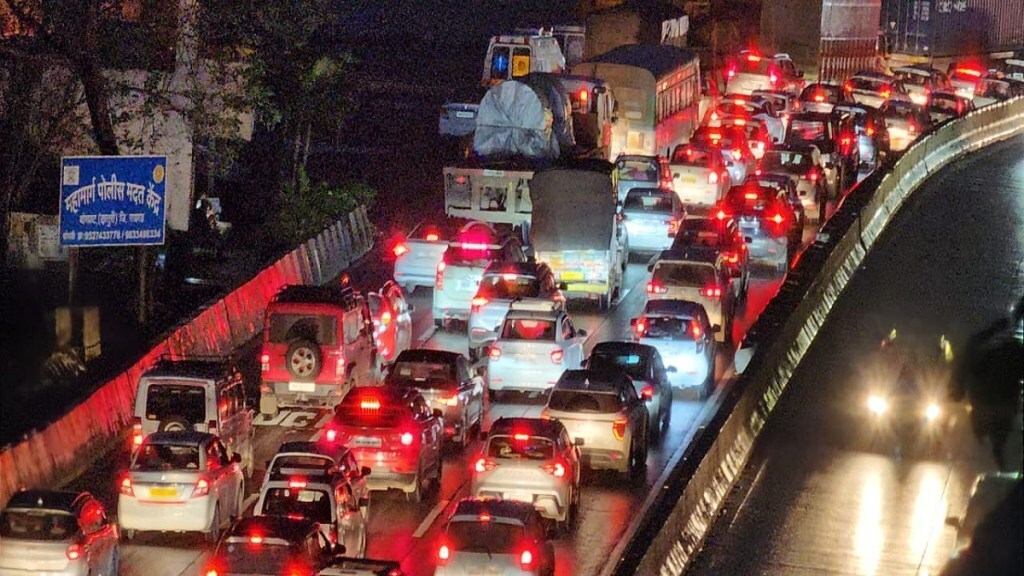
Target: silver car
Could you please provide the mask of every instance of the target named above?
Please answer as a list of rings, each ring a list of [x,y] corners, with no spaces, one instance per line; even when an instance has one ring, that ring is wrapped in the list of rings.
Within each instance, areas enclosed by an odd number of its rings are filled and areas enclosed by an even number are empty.
[[[812,145],[780,145],[771,150],[767,151],[760,164],[760,171],[767,174],[774,173],[789,174],[795,182],[797,194],[806,214],[813,219],[818,219],[821,203],[825,197],[826,184],[824,175],[826,171],[825,164],[817,147]]]
[[[630,253],[645,252],[658,252],[670,248],[681,223],[686,218],[686,213],[678,196],[671,190],[655,188],[633,188],[627,194],[621,210],[621,217],[627,231]]]
[[[546,540],[542,518],[529,503],[485,498],[465,498],[457,503],[446,525],[437,550],[435,576],[466,576],[489,575],[514,576],[553,576],[555,572],[555,557],[552,543]]]
[[[546,518],[556,521],[563,527],[569,527],[579,509],[581,464],[579,448],[574,445],[564,425],[557,420],[544,420],[536,418],[501,418],[493,423],[480,453],[473,462],[470,495],[483,498],[496,498],[530,503]]]
[[[555,283],[553,274],[547,264],[533,261],[528,262],[494,262],[484,272],[478,289],[472,300],[468,328],[468,346],[470,359],[476,360],[483,354],[487,345],[495,340],[511,304],[515,302],[520,305],[526,302],[535,302],[546,310],[553,305],[562,306],[566,302],[559,285]]]
[[[489,392],[495,399],[500,392],[511,390],[534,392],[544,391],[554,386],[563,372],[568,368],[580,366],[583,359],[583,343],[587,334],[584,330],[575,329],[570,318],[563,309],[550,307],[545,312],[527,304],[514,304],[506,317],[496,341],[489,347],[487,371]]]
[[[262,485],[270,481],[272,475],[281,470],[306,470],[311,468],[323,472],[332,471],[342,475],[347,479],[358,502],[364,519],[369,519],[369,489],[367,485],[367,478],[371,472],[369,467],[359,467],[354,454],[347,446],[330,446],[312,441],[292,441],[282,443],[273,458],[267,463]]]
[[[395,258],[393,278],[407,293],[411,293],[416,287],[423,286],[432,287],[435,283],[437,267],[448,245],[448,233],[441,227],[421,222],[404,238],[399,240],[391,246],[391,252]]]
[[[712,323],[722,326],[722,331],[717,334],[718,342],[730,342],[731,332],[736,303],[736,291],[732,286],[734,278],[738,278],[738,273],[727,267],[720,252],[712,248],[690,247],[684,249],[665,251],[649,268],[652,272],[652,277],[646,288],[648,300],[684,300],[696,302],[704,306]]]
[[[607,469],[616,471],[626,477],[642,477],[645,473],[649,442],[649,417],[646,403],[636,391],[630,378],[621,371],[567,370],[561,377],[549,397],[540,417],[561,421],[581,451],[584,463],[592,469]]]
[[[6,575],[103,576],[117,576],[119,567],[118,527],[108,520],[103,505],[88,493],[41,490],[19,491],[13,495],[0,515],[0,574]]]
[[[719,325],[711,325],[703,306],[697,303],[679,300],[655,300],[648,302],[641,316],[631,321],[638,342],[655,348],[660,354],[660,360],[664,362],[671,385],[682,389],[695,388],[701,400],[709,397],[715,387],[715,365],[717,345],[714,335],[722,329]]]

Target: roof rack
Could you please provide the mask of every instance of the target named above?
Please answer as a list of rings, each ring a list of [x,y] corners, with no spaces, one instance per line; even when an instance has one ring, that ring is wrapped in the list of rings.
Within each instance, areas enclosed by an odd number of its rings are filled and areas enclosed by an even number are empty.
[[[325,285],[289,285],[282,288],[274,297],[274,302],[283,303],[337,303],[349,308],[354,307],[357,303],[357,292],[352,286]]]

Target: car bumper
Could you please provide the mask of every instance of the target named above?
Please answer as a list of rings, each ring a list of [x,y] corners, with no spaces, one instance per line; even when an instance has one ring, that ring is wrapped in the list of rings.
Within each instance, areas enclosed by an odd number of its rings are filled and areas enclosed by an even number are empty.
[[[629,471],[628,445],[622,444],[623,445],[605,447],[591,446],[585,446],[581,448],[581,456],[582,460],[586,466],[593,470],[611,470],[624,473]]]
[[[753,237],[752,240],[748,245],[749,249],[749,256],[752,261],[768,262],[774,264],[787,262],[787,238]]]
[[[674,354],[670,352],[662,352],[664,366],[674,366],[678,372],[668,374],[670,383],[677,388],[690,388],[702,386],[707,378],[711,366],[705,354]]]
[[[69,562],[66,568],[55,570],[40,569],[36,567],[12,567],[7,565],[0,559],[0,576],[87,576],[90,572],[88,564],[83,560]]]
[[[204,532],[208,530],[212,521],[214,510],[214,499],[209,496],[190,499],[184,502],[164,503],[155,503],[141,502],[137,498],[121,495],[118,500],[118,524],[122,529],[144,531],[189,532]]]
[[[500,360],[496,362],[489,362],[487,371],[489,388],[493,391],[513,390],[522,391],[542,391],[552,388],[564,371],[564,366],[551,364],[550,367],[534,367],[526,368],[512,364],[504,367]]]
[[[697,207],[705,207],[710,208],[721,199],[724,194],[723,188],[719,185],[691,183],[686,183],[674,181],[673,188],[681,203],[688,208]]]
[[[393,273],[393,277],[396,283],[405,286],[420,286],[433,287],[436,279],[436,270],[417,270],[413,269],[407,270],[396,266]]]
[[[333,408],[340,403],[350,387],[340,383],[323,384],[313,383],[265,382],[261,385],[261,405],[275,403],[277,407],[285,407],[302,408],[306,407],[319,408]]]
[[[532,504],[544,518],[560,521],[565,521],[568,511],[568,487],[564,486],[547,489],[539,489],[535,487],[526,487],[485,481],[480,483],[474,483],[471,489],[471,496],[481,498],[499,498],[503,500],[519,501]]]
[[[629,247],[630,251],[659,252],[667,249],[671,247],[673,241],[673,237],[669,236],[667,227],[653,231],[637,231],[633,228],[628,228]]]
[[[435,288],[432,309],[434,319],[444,319],[469,320],[471,309],[471,301],[474,294],[470,292],[466,292],[450,290],[436,290]]]

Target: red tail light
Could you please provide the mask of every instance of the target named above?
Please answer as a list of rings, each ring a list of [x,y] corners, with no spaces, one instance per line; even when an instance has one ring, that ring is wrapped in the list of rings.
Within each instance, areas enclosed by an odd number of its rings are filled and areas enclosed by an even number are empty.
[[[133,485],[130,476],[126,475],[122,479],[119,488],[120,494],[130,496],[134,496]]]
[[[459,394],[453,394],[452,396],[448,397],[445,401],[446,406],[451,407],[457,407],[459,403]]]
[[[915,123],[911,122],[909,124],[909,131],[910,133],[914,133],[917,131],[917,127]]]
[[[474,464],[474,468],[475,472],[480,473],[488,472],[494,470],[498,465],[495,461],[484,457],[479,457]]]
[[[533,561],[534,561],[532,552],[529,550],[523,550],[520,556],[520,563],[522,571],[529,571],[533,569]]]
[[[400,435],[400,441],[402,445],[407,446],[411,446],[415,440],[415,436],[410,432],[405,432]]]
[[[815,182],[818,180],[819,176],[817,170],[812,169],[808,172],[807,177],[811,182]]]
[[[337,429],[333,428],[328,428],[326,431],[324,436],[328,442],[335,442],[337,439],[338,433]]]
[[[557,478],[561,478],[565,476],[566,472],[566,466],[561,462],[553,462],[555,463],[546,464],[540,467],[542,471]]]
[[[649,384],[644,386],[644,387],[641,391],[641,398],[648,400],[653,399],[654,395],[654,387]]]
[[[720,176],[719,175],[716,171],[711,171],[708,175],[708,183],[711,184],[717,184],[719,181]]]
[[[133,418],[132,446],[136,448],[140,447],[144,439],[144,437],[141,418],[137,417]],[[269,364],[269,356],[266,362]]]
[[[759,197],[758,193],[754,192],[745,192],[743,197],[747,200],[757,200]]]
[[[446,263],[442,259],[438,264],[436,272],[435,285],[435,289],[439,290],[443,289],[444,283],[444,271],[446,267]]]
[[[775,72],[771,72],[769,76],[769,79],[770,83],[774,85],[778,83],[779,78]]]
[[[712,285],[704,288],[700,290],[700,295],[704,297],[713,298],[718,298],[722,296],[722,291],[720,287]]]
[[[480,308],[485,305],[489,303],[489,299],[485,297],[479,296],[475,297],[471,300],[472,312],[479,312]]]
[[[668,292],[667,287],[657,283],[653,282],[648,282],[646,286],[646,292],[649,294],[664,294]]]
[[[252,534],[249,539],[249,543],[258,545],[263,543],[264,540],[261,534]]]
[[[716,212],[715,217],[719,220],[726,220],[729,215],[728,213],[721,209],[720,209]]]
[[[77,560],[82,557],[83,549],[80,544],[72,544],[67,548],[66,553],[67,558],[72,561]]]
[[[488,352],[489,359],[493,361],[498,360],[501,356],[501,350],[496,346],[491,346]]]
[[[270,371],[270,354],[261,354],[261,371]]]
[[[777,225],[781,225],[782,224],[784,220],[784,216],[780,213],[776,213],[771,217],[771,221]]]
[[[614,437],[618,440],[623,440],[625,435],[626,429],[628,422],[625,418],[619,418],[614,421],[612,426],[612,430]]]
[[[559,350],[555,350],[550,353],[550,359],[553,364],[561,364],[564,354],[563,350]]]
[[[210,485],[208,481],[204,478],[200,478],[196,483],[192,495],[193,498],[201,497],[209,495]]]
[[[866,133],[868,136],[872,136],[876,133],[874,127],[869,125],[866,129]]]
[[[212,569],[207,570],[205,574],[205,576],[219,576],[218,570],[210,568]]]
[[[826,97],[822,94],[816,94],[813,96],[813,100],[818,103],[824,102]]]
[[[450,547],[446,544],[442,544],[438,551],[438,563],[442,565],[446,564],[450,557]]]
[[[303,478],[297,478],[289,481],[289,488],[300,489],[305,489],[307,485],[307,481]]]
[[[691,324],[691,333],[694,339],[700,339],[702,336],[702,331],[700,326],[695,320]]]
[[[438,233],[434,232],[430,232],[426,234],[425,239],[429,242],[435,242],[439,240],[439,237]]]
[[[738,263],[739,257],[738,253],[732,252],[723,252],[722,256],[726,263],[733,264]]]
[[[891,89],[888,87],[884,87],[879,91],[879,95],[883,98],[884,98],[888,99],[891,95]]]
[[[848,81],[844,83],[843,87],[844,91],[848,92],[852,92],[854,88],[853,89],[853,84]]]
[[[680,223],[679,219],[672,218],[668,223],[668,233],[671,237],[675,235],[679,232]]]
[[[646,329],[645,323],[641,319],[635,323],[634,327],[638,336],[643,336]]]
[[[400,257],[409,252],[408,247],[404,243],[400,242],[394,246],[393,251],[395,257]]]

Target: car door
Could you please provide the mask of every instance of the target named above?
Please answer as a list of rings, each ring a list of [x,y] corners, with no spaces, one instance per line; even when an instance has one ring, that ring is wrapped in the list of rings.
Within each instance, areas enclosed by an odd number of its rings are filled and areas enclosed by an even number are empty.
[[[343,483],[335,487],[334,493],[335,503],[335,513],[338,541],[344,544],[346,548],[346,555],[356,557],[363,557],[366,527],[356,499],[347,483]]]
[[[420,459],[424,469],[429,470],[440,464],[440,441],[443,436],[443,430],[439,433],[435,424],[439,419],[433,417],[431,410],[422,397],[418,396],[413,400],[412,407],[414,419],[421,428],[421,448]]]
[[[392,285],[388,291],[387,296],[392,307],[395,325],[395,345],[394,356],[403,351],[412,346],[412,334],[413,328],[412,323],[410,306],[407,301],[403,292],[397,285]]]
[[[456,361],[456,366],[461,388],[467,395],[467,421],[468,425],[478,424],[482,426],[483,422],[483,392],[482,379],[471,371],[466,358],[459,356]]]
[[[206,447],[206,470],[212,493],[216,494],[218,508],[220,512],[222,520],[235,515],[238,496],[237,492],[238,482],[236,474],[240,474],[237,464],[231,462],[223,445],[219,440],[215,439],[209,442]]]

